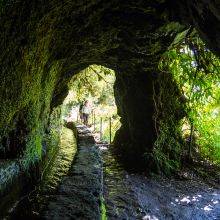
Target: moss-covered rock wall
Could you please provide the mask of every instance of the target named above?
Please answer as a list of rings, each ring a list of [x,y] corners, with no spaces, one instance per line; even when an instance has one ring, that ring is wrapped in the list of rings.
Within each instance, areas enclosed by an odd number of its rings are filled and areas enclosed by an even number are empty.
[[[47,3],[43,1],[22,1],[10,2],[2,1],[1,22],[1,69],[0,73],[2,81],[0,89],[0,100],[2,104],[0,111],[0,158],[13,158],[22,157],[25,165],[41,158],[43,138],[48,125],[49,116],[52,108],[60,104],[67,93],[67,83],[73,75],[90,64],[101,64],[114,69],[120,74],[121,69],[129,74],[134,75],[134,79],[139,77],[138,72],[146,72],[146,76],[152,70],[159,57],[171,40],[170,33],[174,30],[167,30],[168,20],[163,4],[159,1],[152,3],[147,3],[140,1],[136,3],[132,1],[123,2],[113,1],[83,1],[65,2],[51,1]],[[118,96],[126,90],[126,86],[119,91]],[[139,133],[139,128],[134,127],[132,132]],[[158,35],[163,36],[159,42]],[[137,79],[135,86],[141,81]],[[144,129],[144,124],[139,126]],[[143,71],[144,67],[148,71]],[[131,84],[133,79],[129,79]]]
[[[140,0],[136,1],[100,0],[59,1],[55,0],[48,1],[40,0],[20,0],[14,1],[1,0],[0,5],[1,9],[0,14],[0,47],[1,51],[0,58],[0,75],[1,79],[0,90],[0,158],[21,158],[24,166],[28,167],[30,163],[41,158],[44,135],[48,128],[49,117],[53,108],[61,104],[68,91],[67,83],[73,75],[91,64],[99,64],[115,70],[117,75],[115,94],[119,112],[122,118],[122,126],[114,142],[126,149],[126,154],[135,155],[134,157],[138,162],[145,151],[152,150],[152,144],[155,138],[155,128],[153,122],[153,117],[155,110],[153,96],[153,81],[157,79],[159,74],[157,65],[162,54],[167,48],[178,32],[182,31],[185,27],[171,20],[172,18],[179,21],[183,20],[187,26],[191,23],[183,14],[179,20],[175,12],[171,18],[173,10],[172,1],[163,0],[147,1]],[[193,24],[203,33],[207,33],[202,25],[197,25]],[[177,11],[190,9],[178,4]],[[199,21],[201,16],[193,16],[194,21]],[[217,9],[217,3],[209,6]],[[206,1],[202,0],[200,4],[204,5]],[[206,39],[213,39],[207,34]],[[194,3],[193,7],[199,8]],[[211,10],[216,16],[216,11]],[[211,16],[207,23],[211,22]],[[214,38],[218,41],[216,34]]]

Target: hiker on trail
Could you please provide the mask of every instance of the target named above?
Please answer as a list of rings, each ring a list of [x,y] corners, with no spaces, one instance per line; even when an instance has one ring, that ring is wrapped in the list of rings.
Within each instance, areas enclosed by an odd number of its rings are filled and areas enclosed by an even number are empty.
[[[88,126],[88,120],[90,113],[91,115],[92,108],[91,110],[91,106],[89,102],[90,101],[85,101],[84,106],[83,104],[82,110],[83,124],[86,124],[84,125]]]

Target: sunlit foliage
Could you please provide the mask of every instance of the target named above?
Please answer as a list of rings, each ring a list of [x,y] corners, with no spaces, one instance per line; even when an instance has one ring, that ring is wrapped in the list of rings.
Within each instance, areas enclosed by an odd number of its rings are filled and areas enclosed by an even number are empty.
[[[115,79],[115,75],[114,71],[105,67],[96,65],[91,65],[85,69],[77,74],[73,77],[69,84],[69,94],[64,102],[64,114],[69,114],[74,107],[77,112],[80,104],[87,100],[92,104],[93,111],[89,118],[89,124],[94,127],[97,132],[100,132],[100,125],[102,128],[102,139],[108,141],[109,141],[110,137],[110,133],[109,129],[110,117],[112,122],[111,127],[112,127],[111,134],[113,139],[115,132],[120,126],[119,118],[117,114],[117,109],[115,104],[113,87]],[[102,120],[102,126],[100,124]]]
[[[69,88],[75,92],[76,96],[76,100],[77,102],[81,102],[89,98],[94,100],[101,104],[109,104],[114,103],[114,100],[112,95],[113,93],[113,86],[115,79],[114,71],[105,67],[96,65],[92,65],[90,66],[74,76],[69,84]],[[110,96],[108,95],[111,94]]]
[[[196,34],[192,34],[185,38],[181,44],[177,45],[166,53],[161,60],[160,67],[161,70],[168,70],[174,77],[182,93],[182,95],[186,105],[187,115],[182,122],[183,134],[188,142],[189,146],[188,151],[189,157],[192,157],[193,152],[199,151],[205,158],[215,162],[220,162],[220,60],[210,51],[206,47],[202,41],[198,38]]]

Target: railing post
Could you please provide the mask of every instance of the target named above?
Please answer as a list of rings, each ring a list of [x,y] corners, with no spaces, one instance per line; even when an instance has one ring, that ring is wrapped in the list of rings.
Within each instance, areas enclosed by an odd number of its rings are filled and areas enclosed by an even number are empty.
[[[93,122],[94,132],[95,130],[95,112],[93,112]]]
[[[109,144],[111,144],[112,135],[111,130],[112,130],[112,126],[111,117],[109,119],[109,137],[110,141],[109,139]]]
[[[79,122],[78,117],[79,116],[77,111],[77,124]]]
[[[102,139],[102,116],[100,119],[100,142]]]
[[[189,161],[192,157],[192,149],[194,142],[194,125],[195,124],[191,123],[190,134],[190,141],[188,149],[188,155]]]

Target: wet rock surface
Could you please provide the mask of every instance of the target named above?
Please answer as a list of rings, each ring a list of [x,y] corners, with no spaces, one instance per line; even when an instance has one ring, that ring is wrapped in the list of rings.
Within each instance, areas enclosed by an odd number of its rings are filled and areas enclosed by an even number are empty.
[[[24,152],[24,159],[29,167],[34,157],[40,158],[39,151],[42,136],[42,132],[47,133],[49,129],[49,117],[53,109],[61,104],[68,93],[68,84],[73,76],[92,64],[103,65],[116,71],[115,96],[119,114],[121,118],[122,127],[116,136],[123,155],[129,156],[136,165],[140,163],[146,150],[150,154],[156,137],[155,124],[152,119],[158,111],[154,105],[154,86],[161,74],[158,65],[162,56],[179,33],[190,28],[197,28],[202,38],[207,42],[207,46],[220,56],[220,39],[219,4],[215,1],[200,0],[194,1],[189,0],[169,1],[160,0],[148,1],[141,0],[135,1],[98,0],[86,1],[53,0],[49,1],[37,0],[28,1],[2,0],[0,4],[0,32],[1,66],[0,77],[1,75],[0,98],[1,103],[0,114],[0,157],[5,159],[16,158]],[[175,23],[180,20],[185,26]],[[178,111],[179,105],[172,105]],[[169,102],[165,102],[164,107],[169,106]],[[166,85],[166,91],[171,94],[169,89]],[[147,160],[148,168],[151,161]],[[161,114],[165,111],[163,107]]]
[[[155,176],[150,178],[140,174],[129,173],[117,162],[108,148],[108,144],[96,144],[91,132],[85,126],[78,126],[78,151],[71,166],[59,182],[59,186],[52,193],[53,184],[48,180],[56,180],[50,174],[47,181],[44,182],[43,195],[40,195],[39,204],[44,203],[44,208],[37,213],[35,207],[26,205],[24,209],[30,209],[31,215],[19,215],[20,213],[15,214],[11,219],[93,219],[108,219],[112,220],[117,219],[122,220],[126,219],[161,220],[216,220],[220,219],[220,188],[218,184],[212,185],[206,183],[199,178],[191,177],[187,179],[178,180]],[[51,173],[56,169],[52,166]],[[62,162],[60,154],[58,161]],[[103,206],[106,211],[103,216]],[[61,154],[65,157],[65,153]],[[49,187],[45,188],[48,184]]]
[[[102,154],[104,162],[104,196],[108,219],[142,219],[147,220],[154,219],[152,220],[162,219],[191,220],[220,219],[220,188],[217,186],[214,187],[209,185],[198,179],[184,180],[168,179],[160,177],[148,178],[145,175],[133,174],[127,172],[120,166],[107,149],[103,149]]]
[[[102,193],[102,161],[99,149],[97,145],[95,145],[94,139],[89,130],[82,126],[78,126],[78,152],[75,158],[75,161],[73,165],[70,169],[68,175],[63,178],[63,180],[54,196],[50,198],[47,209],[44,212],[42,216],[45,219],[100,219],[101,214],[100,207],[100,201]]]

